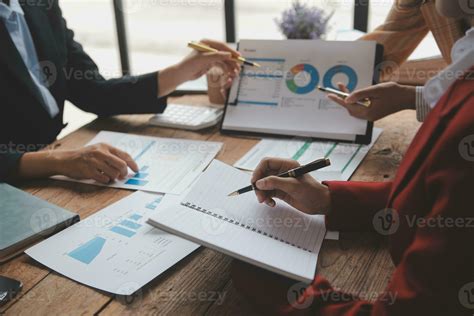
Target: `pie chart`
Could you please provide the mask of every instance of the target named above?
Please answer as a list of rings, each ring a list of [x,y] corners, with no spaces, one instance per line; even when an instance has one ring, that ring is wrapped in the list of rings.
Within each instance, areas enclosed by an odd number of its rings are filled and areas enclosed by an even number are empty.
[[[323,84],[325,87],[329,87],[334,89],[338,89],[338,87],[334,86],[333,82],[333,78],[337,75],[342,74],[346,76],[348,80],[348,82],[346,85],[349,91],[353,91],[356,87],[358,82],[358,78],[356,73],[354,69],[346,65],[336,65],[328,70],[325,74],[323,80]]]
[[[319,81],[319,74],[316,68],[309,64],[298,64],[291,68],[286,77],[286,84],[289,90],[296,94],[305,94],[309,93],[315,89]]]

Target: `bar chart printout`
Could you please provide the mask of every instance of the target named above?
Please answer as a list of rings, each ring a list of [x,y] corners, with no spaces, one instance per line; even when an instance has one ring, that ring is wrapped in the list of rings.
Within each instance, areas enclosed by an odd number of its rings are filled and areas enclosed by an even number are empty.
[[[197,141],[181,139],[160,138],[105,131],[101,131],[88,145],[106,143],[128,153],[138,165],[140,169],[137,173],[130,170],[128,177],[123,180],[117,180],[106,185],[112,187],[161,193],[181,194],[199,175],[219,152],[222,147],[222,143]],[[55,176],[56,179],[99,185],[104,185],[90,180],[76,180],[61,176]]]
[[[27,250],[26,253],[36,260],[63,275],[86,285],[115,294],[130,295],[196,249],[198,245],[154,228],[146,223],[147,219],[168,203],[177,203],[179,196],[169,195],[165,198],[161,195],[142,192],[139,191],[93,215]]]

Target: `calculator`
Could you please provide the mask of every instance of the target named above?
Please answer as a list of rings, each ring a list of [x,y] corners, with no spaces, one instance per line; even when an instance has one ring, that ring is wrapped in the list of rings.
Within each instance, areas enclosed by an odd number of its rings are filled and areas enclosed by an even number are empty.
[[[176,104],[168,104],[167,107],[163,113],[155,115],[149,120],[149,124],[151,125],[189,130],[199,130],[216,125],[221,119],[223,115],[223,109],[221,108]]]

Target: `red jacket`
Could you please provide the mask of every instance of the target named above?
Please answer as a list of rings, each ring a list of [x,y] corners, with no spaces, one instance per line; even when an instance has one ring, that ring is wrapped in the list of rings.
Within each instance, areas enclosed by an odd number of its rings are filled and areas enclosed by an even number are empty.
[[[245,264],[236,264],[233,270],[234,284],[265,313],[332,315],[474,315],[474,79],[465,79],[456,82],[443,97],[429,115],[412,142],[401,164],[393,182],[370,183],[358,182],[327,182],[332,196],[332,209],[326,220],[327,228],[331,230],[349,231],[376,230],[389,236],[389,250],[396,268],[384,293],[373,303],[338,292],[322,276],[317,276],[297,302],[289,303],[289,288],[296,283]]]

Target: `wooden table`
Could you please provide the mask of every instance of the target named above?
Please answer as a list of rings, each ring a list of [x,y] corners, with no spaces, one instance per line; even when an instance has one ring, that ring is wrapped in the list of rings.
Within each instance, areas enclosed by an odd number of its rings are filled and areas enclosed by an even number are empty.
[[[0,274],[21,280],[24,285],[23,292],[16,300],[0,308],[0,314],[17,315],[45,315],[64,314],[81,315],[98,314],[109,315],[138,313],[143,314],[176,314],[211,315],[252,313],[251,309],[233,288],[230,273],[231,258],[206,248],[201,248],[154,280],[139,292],[132,301],[90,288],[57,274],[26,256],[22,255],[0,266]],[[328,278],[334,286],[372,300],[384,289],[394,268],[387,250],[385,238],[369,233],[342,233],[340,241],[325,241],[318,261],[318,273]],[[101,130],[108,130],[155,136],[218,141],[225,145],[217,158],[229,164],[233,164],[257,143],[258,139],[220,135],[216,127],[199,132],[193,132],[148,126],[144,124],[150,115],[137,115],[98,119],[55,143],[58,148],[77,148],[88,142]],[[353,176],[351,180],[374,181],[387,181],[393,178],[408,145],[419,126],[412,111],[405,111],[379,121],[376,125],[385,129],[383,134]],[[40,180],[17,184],[23,189],[43,199],[80,214],[82,219],[129,195],[132,191],[123,190],[50,180]],[[187,96],[173,101],[201,104],[208,102],[205,96]]]

